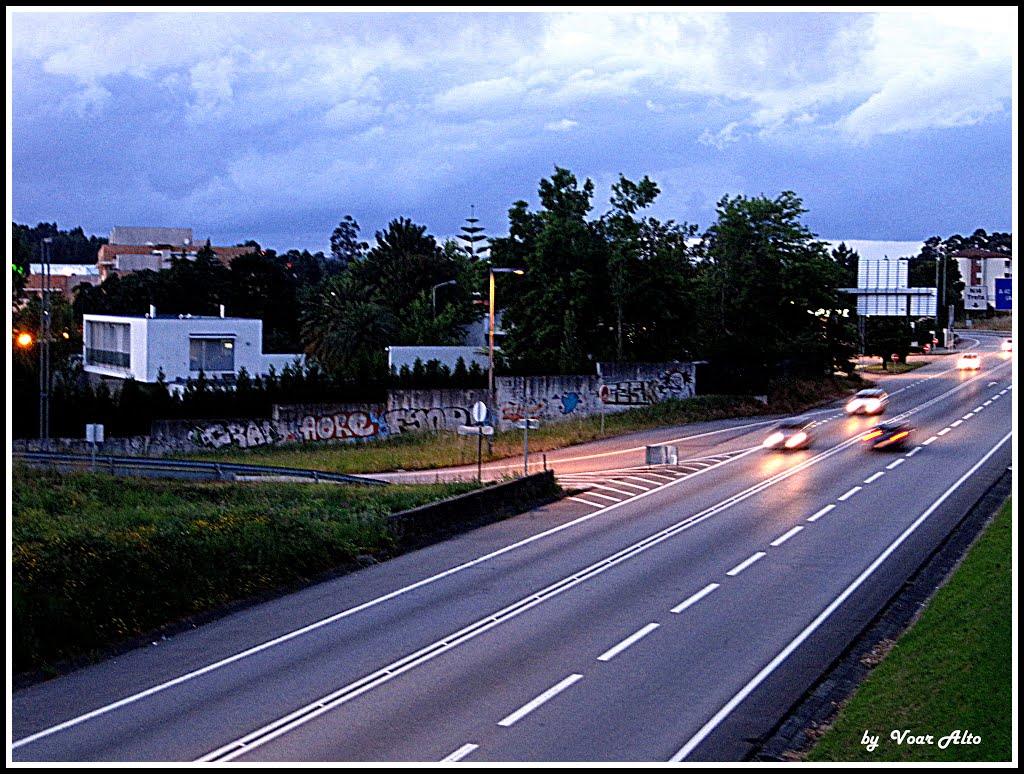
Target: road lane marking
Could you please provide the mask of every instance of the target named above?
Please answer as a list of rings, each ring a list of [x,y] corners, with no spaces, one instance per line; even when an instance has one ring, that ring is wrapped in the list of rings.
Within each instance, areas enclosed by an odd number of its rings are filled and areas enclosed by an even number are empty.
[[[622,499],[592,491],[587,490],[587,493],[589,496],[602,498],[616,503],[622,502]]]
[[[803,530],[803,526],[798,525],[789,530],[770,544],[771,546],[776,547],[781,545],[793,536]]]
[[[959,419],[961,420],[956,420],[955,422],[951,423],[950,427],[953,428],[957,427],[963,424],[963,419]]]
[[[906,458],[899,458],[885,467],[889,470],[891,470],[906,462]]]
[[[720,586],[720,584],[714,583],[710,583],[700,591],[694,594],[678,605],[669,611],[673,613],[680,613],[702,599]]]
[[[939,431],[936,435],[938,436],[942,436],[951,432],[952,427],[946,427]]]
[[[828,513],[836,507],[834,504],[829,504],[824,507],[817,512],[813,516],[808,517],[807,521],[812,522],[816,521]]]
[[[660,487],[662,484],[662,482],[654,481],[637,476],[627,476],[632,480],[641,481],[656,487]]]
[[[929,438],[922,442],[922,446],[927,446],[934,442],[934,441],[938,440],[938,436],[933,436]]]
[[[989,406],[992,402],[991,398],[990,400],[985,401],[983,404],[983,406]]]
[[[449,762],[456,762],[461,760],[474,751],[479,748],[480,745],[468,743],[441,760],[442,763]]]
[[[567,498],[567,499],[578,502],[587,504],[596,508],[603,509],[607,507],[604,503],[596,503],[576,496],[572,496]]]
[[[980,405],[982,406],[979,406],[974,409],[974,413],[976,413],[984,410],[985,406],[984,405]]]
[[[870,484],[877,480],[886,474],[884,471],[879,471],[874,474],[864,481],[864,484]]]
[[[649,491],[649,488],[637,484],[633,484],[616,478],[615,483],[620,486],[625,486],[633,488],[644,492]]]
[[[766,552],[757,552],[726,573],[728,575],[733,577],[739,574],[751,565],[766,555]]]
[[[806,640],[884,563],[886,559],[916,531],[944,502],[970,478],[1013,436],[1009,433],[999,441],[966,473],[961,477],[930,506],[899,536],[838,596],[803,630],[737,693],[688,740],[668,762],[679,762],[683,760]]]
[[[1002,394],[1003,393],[1001,393],[994,395],[992,398],[992,400],[996,400],[1001,398]]]
[[[855,486],[842,495],[837,498],[838,501],[846,501],[860,491],[861,491],[862,487],[860,486]]]
[[[967,414],[962,417],[962,420],[968,420],[974,416],[973,412]]]
[[[603,484],[596,484],[591,484],[596,488],[606,489],[608,490],[622,495],[626,497],[633,497],[637,493],[622,490],[614,487]]]
[[[638,631],[628,637],[599,656],[597,660],[605,662],[609,661],[618,654],[638,641],[659,627],[658,623],[650,623]]]
[[[535,710],[584,677],[579,674],[573,674],[566,678],[502,720],[497,725],[507,727],[511,726],[523,717]]]

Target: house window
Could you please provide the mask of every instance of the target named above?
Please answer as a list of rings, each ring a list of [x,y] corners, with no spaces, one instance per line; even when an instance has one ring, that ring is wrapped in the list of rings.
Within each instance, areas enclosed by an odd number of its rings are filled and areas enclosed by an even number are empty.
[[[207,338],[190,338],[190,371],[217,372],[233,372],[235,368],[234,362],[234,338]]]
[[[87,321],[85,335],[86,365],[99,365],[130,369],[131,362],[130,349],[130,325],[123,323],[118,323],[95,321]]]

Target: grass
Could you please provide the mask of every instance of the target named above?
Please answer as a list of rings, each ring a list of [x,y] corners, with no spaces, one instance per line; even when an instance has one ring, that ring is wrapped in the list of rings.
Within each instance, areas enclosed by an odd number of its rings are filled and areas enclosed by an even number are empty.
[[[476,483],[378,487],[304,484],[268,484],[115,478],[104,474],[39,472],[17,466],[12,477],[11,569],[13,670],[18,672],[93,653],[110,645],[233,602],[305,583],[339,567],[354,566],[365,556],[388,551],[394,542],[386,520],[389,514],[472,490]]]
[[[843,709],[834,724],[805,758],[811,762],[1009,762],[1012,755],[1012,526],[1011,503],[1007,502],[948,582],[937,593],[914,625],[904,634]],[[915,736],[932,737],[932,744],[900,744],[889,736],[893,731],[908,731]],[[978,744],[949,744],[943,749],[940,741],[959,730],[979,739]],[[866,731],[879,738],[878,747],[870,753],[862,742]]]
[[[654,428],[729,418],[795,412],[847,395],[850,390],[864,386],[859,379],[836,378],[817,380],[776,382],[766,405],[750,397],[710,395],[678,401],[672,400],[605,415],[603,433],[600,415],[545,424],[529,433],[530,452],[542,452],[595,440]],[[320,470],[337,473],[377,473],[398,470],[421,470],[475,464],[477,460],[477,438],[451,433],[409,433],[378,441],[339,444],[293,445],[242,450],[235,448],[194,454],[191,458],[227,462],[241,462]],[[484,442],[484,462],[522,455],[523,433],[517,430],[494,433],[490,455]]]
[[[880,374],[900,374],[909,372],[928,364],[927,361],[914,361],[912,362],[905,362],[889,363],[886,369],[882,368],[881,364],[860,366],[856,369],[859,373]]]

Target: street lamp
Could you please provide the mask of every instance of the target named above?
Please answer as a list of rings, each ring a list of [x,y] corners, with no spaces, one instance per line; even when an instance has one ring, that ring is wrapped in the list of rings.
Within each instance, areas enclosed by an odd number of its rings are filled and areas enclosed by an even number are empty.
[[[433,286],[431,291],[432,299],[432,307],[433,317],[436,318],[436,289],[443,286],[454,284],[458,281],[453,279],[445,282],[439,283]]]
[[[41,293],[40,300],[40,324],[39,349],[40,357],[39,386],[39,426],[40,450],[49,452],[50,418],[50,398],[49,394],[51,382],[50,371],[50,356],[49,345],[51,333],[51,315],[49,305],[52,237],[45,237],[42,241]]]
[[[525,273],[523,269],[515,268],[491,268],[489,270],[489,362],[488,383],[489,397],[492,408],[495,403],[494,364],[494,341],[495,319],[495,273],[510,273],[521,275]]]

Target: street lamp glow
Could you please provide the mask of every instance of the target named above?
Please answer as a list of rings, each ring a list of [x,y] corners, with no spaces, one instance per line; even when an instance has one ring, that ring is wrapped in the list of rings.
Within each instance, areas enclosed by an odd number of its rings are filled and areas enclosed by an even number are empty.
[[[22,347],[29,347],[33,342],[33,336],[27,332],[23,332],[18,335],[16,340],[18,345]]]

